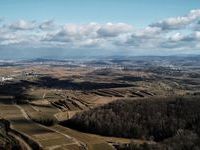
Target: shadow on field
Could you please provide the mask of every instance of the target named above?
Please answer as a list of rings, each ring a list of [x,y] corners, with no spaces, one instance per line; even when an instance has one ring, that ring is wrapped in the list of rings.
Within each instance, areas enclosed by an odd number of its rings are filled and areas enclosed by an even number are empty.
[[[18,82],[11,82],[5,83],[2,85],[0,85],[0,103],[8,104],[12,104],[14,102],[22,102],[27,98],[26,95],[26,90],[29,89],[31,84],[29,82],[25,81],[20,81]]]
[[[47,77],[42,77],[36,82],[36,86],[40,87],[53,88],[60,89],[83,90],[93,90],[109,88],[127,87],[130,87],[134,85],[128,84],[115,83],[97,82],[90,82],[86,81],[82,82],[75,82],[71,80],[61,80],[57,78],[49,77],[51,76],[45,76]]]
[[[121,80],[124,81],[134,82],[148,80],[146,79],[141,77],[127,76],[122,76],[124,77],[120,77],[115,80],[119,81]]]
[[[22,103],[26,103],[28,98],[29,101],[33,101],[34,99],[35,98],[30,95],[27,95],[27,91],[34,87],[37,88],[48,88],[57,89],[76,90],[82,90],[86,91],[93,90],[111,88],[128,87],[132,87],[133,85],[124,83],[120,83],[100,82],[92,82],[88,81],[80,82],[75,82],[72,80],[67,79],[63,80],[60,80],[60,79],[48,76],[43,76],[45,77],[41,77],[34,81],[30,81],[22,80],[14,82],[8,82],[1,85],[0,86],[0,103],[12,104],[13,102]]]

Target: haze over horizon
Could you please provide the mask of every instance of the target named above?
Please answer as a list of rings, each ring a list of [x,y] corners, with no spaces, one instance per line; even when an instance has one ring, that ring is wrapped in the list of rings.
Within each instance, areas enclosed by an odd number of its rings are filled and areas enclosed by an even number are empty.
[[[31,1],[21,0],[20,2],[15,0],[0,1],[0,59],[20,59],[43,58],[57,58],[105,56],[112,56],[165,55],[175,55],[200,54],[200,1],[196,0],[192,1],[170,0],[163,1],[159,0],[152,0],[150,4],[147,0],[136,1],[128,0],[121,0],[117,1],[111,0],[105,0],[97,1],[87,0],[83,1],[79,0],[68,1],[62,0],[57,1],[53,0],[49,0],[39,1],[40,0]]]

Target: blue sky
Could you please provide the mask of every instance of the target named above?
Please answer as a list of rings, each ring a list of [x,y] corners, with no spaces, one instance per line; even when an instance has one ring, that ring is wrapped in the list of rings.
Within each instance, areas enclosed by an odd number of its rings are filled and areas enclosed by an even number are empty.
[[[16,20],[21,19],[42,21],[43,20],[54,19],[59,22],[64,23],[82,23],[97,22],[101,23],[114,22],[123,22],[132,24],[140,26],[145,26],[153,22],[169,17],[183,15],[191,10],[200,8],[200,1],[198,0],[186,1],[182,0],[136,0],[74,0],[4,0],[0,2],[0,14],[8,20]]]
[[[130,0],[43,0],[1,0],[0,5],[0,58],[9,58],[11,54],[20,54],[17,58],[30,56],[41,57],[51,57],[55,56],[55,51],[60,51],[64,56],[79,55],[86,55],[89,53],[92,55],[98,55],[102,54],[109,55],[156,55],[177,54],[199,54],[200,30],[200,0],[187,1],[179,0]]]

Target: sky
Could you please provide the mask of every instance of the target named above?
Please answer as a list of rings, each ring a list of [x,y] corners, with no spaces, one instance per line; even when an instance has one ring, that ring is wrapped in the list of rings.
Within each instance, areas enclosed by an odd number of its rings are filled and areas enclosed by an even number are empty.
[[[0,3],[0,59],[11,59],[16,58],[20,59],[37,58],[57,58],[90,56],[135,55],[170,55],[193,54],[200,54],[200,0],[194,0],[191,1],[187,0],[138,0],[80,0],[2,0]]]

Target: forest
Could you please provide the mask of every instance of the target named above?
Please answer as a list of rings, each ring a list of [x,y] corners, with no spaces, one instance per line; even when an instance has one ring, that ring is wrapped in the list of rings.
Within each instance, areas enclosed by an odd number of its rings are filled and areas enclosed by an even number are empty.
[[[184,144],[191,149],[192,145],[198,146],[200,142],[200,101],[200,97],[188,96],[186,97],[181,97],[159,98],[147,98],[143,100],[133,100],[129,99],[125,100],[121,100],[77,114],[71,119],[62,123],[63,125],[80,130],[86,132],[110,136],[122,137],[127,138],[148,140],[157,142],[160,145],[153,145],[156,146],[163,146],[163,148],[170,145],[174,143],[175,147],[184,147]],[[144,148],[135,146],[131,146],[135,149],[142,149]],[[153,146],[148,146],[150,150]],[[131,143],[130,146],[128,149],[130,149]]]

